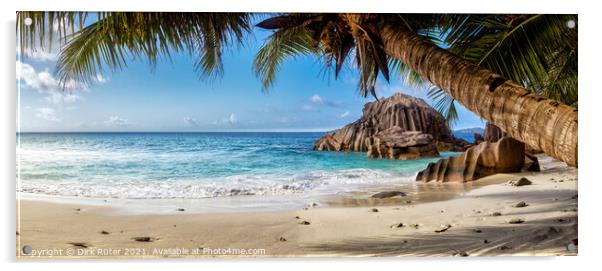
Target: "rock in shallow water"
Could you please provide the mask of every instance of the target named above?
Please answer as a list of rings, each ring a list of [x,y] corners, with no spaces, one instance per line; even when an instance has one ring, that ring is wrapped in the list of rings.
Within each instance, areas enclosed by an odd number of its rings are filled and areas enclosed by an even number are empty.
[[[399,191],[383,191],[385,192],[380,192],[375,194],[370,197],[375,198],[381,199],[395,197],[397,196],[402,197],[406,196],[407,195],[403,192]]]
[[[315,142],[314,149],[324,151],[368,151],[374,136],[380,132],[395,127],[401,132],[408,131],[418,131],[431,136],[434,141],[449,144],[448,148],[455,151],[462,151],[467,147],[468,143],[453,137],[451,131],[447,126],[443,116],[421,99],[399,93],[397,93],[392,96],[384,100],[368,103],[364,106],[362,117],[356,121],[340,129],[330,132]]]

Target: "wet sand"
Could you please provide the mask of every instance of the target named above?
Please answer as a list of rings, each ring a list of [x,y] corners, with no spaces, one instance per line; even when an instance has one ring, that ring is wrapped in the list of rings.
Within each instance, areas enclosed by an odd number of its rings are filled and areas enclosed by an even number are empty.
[[[107,204],[88,205],[75,202],[60,203],[41,200],[21,200],[18,211],[17,256],[23,259],[56,257],[61,258],[83,257],[88,258],[195,257],[320,257],[343,256],[461,256],[502,255],[577,255],[571,244],[577,237],[577,170],[543,163],[544,173],[500,174],[488,177],[471,184],[418,184],[411,187],[386,187],[325,198],[319,205],[296,209],[255,212],[191,213],[186,210],[157,214],[124,214],[120,209]],[[385,200],[371,199],[370,194],[392,189],[408,192],[408,196]],[[520,187],[509,186],[505,182],[525,175],[534,184]],[[30,246],[31,254],[22,254],[22,246]],[[527,206],[513,207],[522,200]],[[513,225],[509,222],[521,219],[522,223]]]

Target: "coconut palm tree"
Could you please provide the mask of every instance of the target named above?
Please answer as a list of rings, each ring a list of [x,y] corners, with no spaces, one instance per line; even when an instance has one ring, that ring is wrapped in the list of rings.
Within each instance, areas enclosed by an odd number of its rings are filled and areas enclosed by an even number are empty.
[[[286,14],[272,17],[260,23],[259,27],[275,30],[266,47],[259,52],[255,67],[266,86],[272,83],[279,61],[271,61],[300,53],[312,53],[322,56],[328,64],[334,64],[337,76],[348,55],[353,55],[360,73],[359,88],[363,94],[376,96],[374,86],[380,73],[388,81],[390,67],[415,79],[419,77],[435,85],[479,116],[500,127],[511,136],[573,166],[577,166],[577,111],[569,106],[533,93],[524,87],[472,62],[443,49],[424,37],[420,32],[439,31],[464,19],[463,15],[442,16],[434,15],[315,14]],[[153,66],[159,55],[169,56],[173,52],[184,52],[198,57],[196,68],[200,75],[215,75],[221,73],[221,53],[225,46],[242,42],[243,34],[250,32],[251,14],[239,13],[97,13],[94,23],[84,24],[87,14],[68,12],[18,12],[17,27],[22,48],[33,49],[40,46],[57,34],[61,45],[57,71],[62,82],[72,79],[89,82],[105,65],[114,70],[125,67],[129,58],[146,58]],[[51,31],[57,25],[58,31]]]
[[[502,129],[512,137],[563,161],[572,166],[577,166],[577,129],[578,125],[577,110],[558,101],[550,99],[532,92],[523,86],[473,62],[440,47],[416,33],[436,30],[450,35],[445,27],[466,20],[463,15],[445,17],[433,16],[432,19],[441,21],[439,26],[435,27],[428,16],[416,15],[412,16],[363,14],[286,14],[270,18],[258,24],[259,27],[276,31],[272,37],[285,36],[292,29],[295,36],[305,35],[310,37],[314,47],[325,57],[327,62],[334,62],[337,75],[346,58],[354,48],[355,61],[360,73],[360,90],[363,94],[374,93],[374,86],[379,72],[388,80],[389,73],[388,63],[398,59],[402,71],[407,67],[479,116]],[[270,71],[261,65],[271,65],[270,61],[260,57],[256,69],[259,73]],[[458,29],[449,28],[449,31],[469,31],[469,27]],[[297,44],[304,51],[310,44]],[[264,79],[274,75],[265,73]],[[287,39],[279,37],[279,41]]]

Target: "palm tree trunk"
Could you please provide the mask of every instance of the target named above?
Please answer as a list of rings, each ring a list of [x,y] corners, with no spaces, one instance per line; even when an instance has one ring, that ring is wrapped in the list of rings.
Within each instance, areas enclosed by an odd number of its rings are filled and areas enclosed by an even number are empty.
[[[482,118],[501,128],[512,137],[567,163],[568,165],[577,167],[577,151],[578,115],[577,110],[566,105],[533,93],[515,83],[500,76],[487,69],[474,64],[443,49],[423,39],[399,26],[387,25],[382,28],[382,39],[385,50],[390,56],[398,58],[420,75],[445,91],[467,108]]]

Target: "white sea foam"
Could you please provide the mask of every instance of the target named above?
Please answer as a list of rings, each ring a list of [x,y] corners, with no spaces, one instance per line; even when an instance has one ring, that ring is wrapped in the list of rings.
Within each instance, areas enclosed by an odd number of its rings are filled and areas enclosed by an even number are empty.
[[[322,192],[333,193],[344,191],[351,191],[363,185],[386,184],[409,182],[414,178],[395,176],[383,171],[368,169],[352,169],[332,172],[317,171],[289,176],[277,175],[270,176],[250,175],[238,175],[212,180],[207,179],[194,181],[188,180],[155,181],[143,180],[99,180],[91,182],[79,181],[22,181],[16,189],[20,192],[64,196],[103,198],[144,199],[170,199],[174,198],[189,199],[249,195],[288,195],[297,193],[314,192],[318,193]]]

